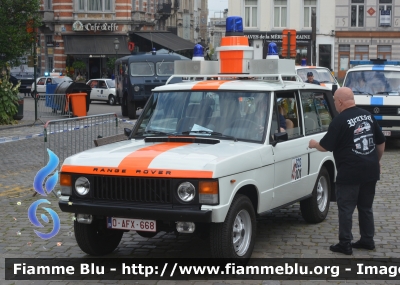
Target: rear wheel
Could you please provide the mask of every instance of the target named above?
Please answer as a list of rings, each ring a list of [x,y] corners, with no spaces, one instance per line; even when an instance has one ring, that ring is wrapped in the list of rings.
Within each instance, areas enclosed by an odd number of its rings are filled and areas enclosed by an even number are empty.
[[[135,102],[132,102],[128,101],[127,104],[128,111],[128,115],[129,119],[136,119],[136,106]]]
[[[210,235],[211,251],[214,258],[250,258],[255,244],[256,226],[256,219],[253,206],[249,198],[243,195],[237,195],[234,199],[227,215],[224,223],[217,223],[211,224],[210,231]]]
[[[311,197],[307,199],[300,202],[300,207],[302,215],[305,221],[312,223],[318,223],[323,221],[326,217],[329,211],[330,201],[331,187],[329,174],[325,167],[322,167],[319,174]]]
[[[116,99],[114,95],[109,95],[108,100],[108,104],[111,105],[115,105],[116,103]]]
[[[121,100],[121,110],[122,116],[126,116],[124,117],[128,116],[127,100],[127,98],[125,95]]]
[[[92,224],[84,224],[74,221],[74,225],[75,237],[79,247],[87,254],[96,256],[109,254],[115,250],[119,244],[121,240],[123,235],[123,231],[119,230],[110,230],[106,228],[106,221],[103,219],[99,220],[93,220]]]

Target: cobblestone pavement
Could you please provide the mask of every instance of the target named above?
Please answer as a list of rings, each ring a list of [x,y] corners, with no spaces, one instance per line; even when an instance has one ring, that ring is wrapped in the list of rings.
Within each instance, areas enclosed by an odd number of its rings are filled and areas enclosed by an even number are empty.
[[[119,280],[103,281],[4,281],[5,258],[30,257],[55,257],[78,258],[89,257],[79,249],[74,238],[72,216],[59,210],[56,197],[52,194],[48,198],[52,209],[58,212],[61,222],[61,230],[57,236],[49,240],[42,240],[36,236],[27,216],[27,209],[39,196],[33,197],[33,180],[37,172],[43,165],[43,138],[39,137],[0,144],[0,206],[3,214],[0,224],[0,280],[0,284],[49,284],[53,285],[76,284],[156,284],[160,285],[189,284],[201,285],[212,284],[263,284],[267,285],[300,284],[398,284],[398,281],[365,281],[361,280],[339,281],[275,281],[259,280],[245,281],[219,280],[213,281],[153,281],[147,280],[139,281]],[[331,253],[328,246],[337,242],[338,228],[336,203],[332,203],[327,219],[319,224],[306,224],[300,214],[299,205],[296,204],[265,217],[258,222],[256,243],[252,257],[267,258],[390,258],[400,258],[400,219],[399,185],[400,161],[400,141],[389,139],[382,163],[382,171],[381,180],[378,184],[374,207],[376,231],[376,251],[354,250],[351,256]],[[173,234],[159,233],[156,237],[149,239],[140,237],[135,232],[127,232],[124,236],[117,250],[106,257],[136,257],[140,258],[183,257],[209,258],[211,256],[208,242],[192,235],[181,235],[177,237]],[[359,238],[357,217],[355,213],[353,221],[353,232],[355,241]],[[29,127],[8,129],[8,133],[27,132]]]

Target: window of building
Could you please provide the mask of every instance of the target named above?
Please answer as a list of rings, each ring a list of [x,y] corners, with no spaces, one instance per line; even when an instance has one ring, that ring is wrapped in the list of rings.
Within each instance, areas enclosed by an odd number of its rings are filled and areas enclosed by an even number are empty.
[[[245,13],[244,26],[247,27],[257,27],[257,12],[258,0],[245,0],[245,7],[244,5]]]
[[[53,42],[53,36],[51,35],[46,35],[46,45],[51,44],[52,46]]]
[[[340,78],[344,78],[345,75],[347,70],[349,69],[350,53],[350,45],[339,45],[339,66],[338,77]]]
[[[378,45],[377,48],[377,57],[381,59],[385,59],[390,60],[391,58],[391,46],[389,45]]]
[[[367,45],[356,45],[355,48],[355,52],[354,59],[357,60],[368,60],[369,58],[369,46]]]
[[[382,26],[393,26],[391,25],[391,21],[393,14],[392,7],[391,2],[392,4],[392,0],[379,0],[379,25]]]
[[[317,0],[304,0],[304,27],[307,28],[311,28],[311,23],[312,9],[316,9],[317,4]]]
[[[351,27],[364,27],[364,12],[365,14],[364,0],[351,0]]]
[[[45,7],[44,6],[45,10],[52,10],[52,0],[46,0],[44,1]]]
[[[287,27],[287,0],[274,0],[274,27],[276,28]]]
[[[99,11],[104,12],[113,10],[112,9],[112,0],[79,0],[77,5],[79,6],[76,8],[80,11],[88,11],[88,12],[92,11],[94,12]]]
[[[47,58],[47,71],[51,72],[53,69],[53,60],[52,53],[50,57],[49,55]]]

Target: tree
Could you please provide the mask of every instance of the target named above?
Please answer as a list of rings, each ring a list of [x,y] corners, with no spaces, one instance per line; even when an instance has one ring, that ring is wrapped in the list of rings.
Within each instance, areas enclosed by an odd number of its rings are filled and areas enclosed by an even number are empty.
[[[36,40],[36,36],[34,32],[41,24],[40,16],[38,12],[40,9],[40,0],[0,0],[0,21],[1,25],[0,34],[0,68],[5,68],[7,62],[15,62],[20,57],[24,56],[32,50],[32,43]]]

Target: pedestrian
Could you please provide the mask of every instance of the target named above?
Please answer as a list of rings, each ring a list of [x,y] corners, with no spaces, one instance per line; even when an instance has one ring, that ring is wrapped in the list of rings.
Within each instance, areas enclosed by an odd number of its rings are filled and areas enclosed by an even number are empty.
[[[352,248],[361,248],[371,250],[375,249],[374,236],[374,221],[372,208],[377,180],[380,180],[380,161],[385,148],[385,138],[378,124],[373,115],[367,111],[356,107],[352,90],[347,87],[340,87],[334,94],[335,107],[339,114],[332,121],[325,136],[318,142],[310,139],[309,147],[322,151],[332,151],[335,161],[337,170],[336,185],[336,193],[339,223],[339,244],[329,246],[331,251],[343,253],[348,255],[352,254]],[[361,237],[359,241],[352,243],[352,216],[356,206],[358,210],[359,228]]]
[[[307,72],[307,80],[304,82],[318,85],[320,85],[320,82],[314,79],[313,72]]]

